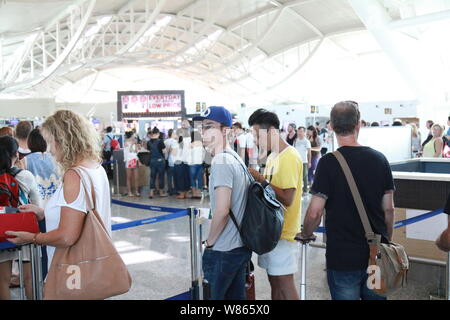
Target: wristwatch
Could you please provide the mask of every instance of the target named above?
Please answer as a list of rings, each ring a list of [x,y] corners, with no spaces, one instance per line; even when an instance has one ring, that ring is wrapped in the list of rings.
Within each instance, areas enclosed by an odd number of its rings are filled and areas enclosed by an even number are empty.
[[[265,180],[262,182],[261,183],[262,187],[264,188],[268,186],[270,184],[269,181]]]
[[[208,241],[206,240],[204,241],[203,242],[203,243],[206,247],[208,249],[212,248],[214,245],[208,245]]]

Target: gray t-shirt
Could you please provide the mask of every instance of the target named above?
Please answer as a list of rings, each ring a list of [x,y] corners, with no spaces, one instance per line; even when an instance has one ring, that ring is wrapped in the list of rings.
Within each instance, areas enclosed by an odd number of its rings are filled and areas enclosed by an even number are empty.
[[[216,200],[215,189],[218,187],[228,187],[232,189],[231,200],[231,209],[239,225],[242,220],[246,205],[248,188],[250,184],[249,178],[241,165],[245,165],[238,155],[232,149],[227,149],[225,153],[220,153],[213,158],[211,165],[211,172],[209,184],[211,212],[213,216],[216,209]],[[238,231],[230,216],[225,227],[215,243],[212,249],[219,251],[229,251],[244,246]]]

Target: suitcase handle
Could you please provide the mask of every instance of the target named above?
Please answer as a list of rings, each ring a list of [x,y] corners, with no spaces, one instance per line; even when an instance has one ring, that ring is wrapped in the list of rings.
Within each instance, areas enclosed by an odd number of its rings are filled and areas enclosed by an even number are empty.
[[[302,239],[298,237],[295,237],[294,240],[301,242],[303,244],[307,244],[311,242],[314,242],[316,239],[315,235],[314,237],[306,238],[307,239]]]

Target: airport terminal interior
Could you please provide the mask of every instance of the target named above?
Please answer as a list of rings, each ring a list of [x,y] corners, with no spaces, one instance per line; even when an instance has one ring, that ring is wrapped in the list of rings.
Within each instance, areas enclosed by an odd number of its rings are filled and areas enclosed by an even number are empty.
[[[233,178],[234,187],[217,184],[222,177],[214,167],[214,148],[207,147],[207,136],[216,122],[229,128],[224,139],[252,171],[264,176],[283,212],[298,217],[294,222],[285,216],[284,223],[297,230],[289,239],[284,237],[286,225],[277,248],[284,240],[295,247],[285,265],[293,265],[293,280],[295,294],[285,294],[283,299],[334,300],[330,286],[326,232],[338,218],[327,218],[327,211],[337,214],[330,202],[338,200],[318,190],[323,180],[314,178],[325,170],[332,153],[343,146],[341,126],[349,126],[353,118],[336,116],[339,107],[353,108],[359,115],[354,128],[358,143],[375,150],[387,161],[384,167],[392,176],[393,226],[392,241],[402,246],[408,258],[408,271],[398,273],[402,280],[388,296],[388,300],[450,300],[450,240],[448,203],[450,179],[450,0],[0,0],[0,172],[5,172],[4,137],[17,141],[15,164],[8,165],[23,170],[41,170],[31,162],[37,137],[47,142],[39,154],[48,155],[60,177],[45,178],[28,185],[28,202],[3,203],[3,188],[0,184],[0,274],[0,299],[24,300],[32,292],[33,299],[44,299],[43,287],[51,283],[46,271],[47,249],[42,250],[39,236],[51,243],[42,228],[22,244],[5,239],[7,208],[32,203],[32,186],[47,204],[42,214],[60,193],[63,173],[69,168],[67,159],[74,150],[55,147],[67,135],[72,139],[82,139],[87,125],[96,137],[86,140],[78,154],[97,151],[109,193],[108,216],[112,241],[132,279],[128,292],[107,297],[112,300],[209,299],[222,283],[207,284],[202,256],[210,249],[210,230],[218,228],[214,218],[226,188],[232,203],[246,188],[244,179]],[[295,177],[296,185],[287,189],[275,185],[281,179],[267,173],[272,155],[262,141],[268,134],[257,133],[254,127],[265,128],[254,116],[261,108],[278,120],[278,127],[269,140],[273,147],[275,133],[280,145],[293,150],[300,169],[291,161],[278,169]],[[250,271],[245,267],[245,292],[247,300],[277,300],[273,278],[253,251]],[[311,224],[313,198],[325,206],[313,242],[296,241],[292,237]],[[217,239],[242,242],[228,214]],[[368,166],[358,173],[367,181],[377,181]],[[351,205],[360,233],[364,233],[355,200]],[[81,132],[51,131],[51,127],[75,130],[77,119],[82,119]],[[293,201],[283,207],[285,190],[294,190]],[[67,126],[53,116],[66,109]],[[371,215],[371,209],[362,191],[364,206]],[[46,216],[47,229],[55,221]],[[19,253],[20,245],[31,254]],[[222,231],[235,232],[235,239]],[[347,251],[341,259],[352,255]]]

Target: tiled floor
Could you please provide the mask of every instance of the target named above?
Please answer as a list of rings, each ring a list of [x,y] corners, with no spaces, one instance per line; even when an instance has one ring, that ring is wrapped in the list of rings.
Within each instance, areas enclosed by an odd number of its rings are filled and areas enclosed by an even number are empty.
[[[128,267],[133,279],[132,289],[126,294],[111,299],[144,299],[161,300],[188,291],[191,282],[189,220],[187,216],[175,219],[112,232],[115,244]],[[320,299],[330,299],[326,281],[325,264],[325,253],[324,249],[310,247],[308,251],[307,298],[315,300]],[[124,201],[143,203],[157,206],[170,207],[183,209],[191,206],[208,208],[207,198],[203,203],[199,200],[178,200],[173,197],[148,199],[143,196],[139,198],[120,197],[116,199]],[[163,213],[143,210],[114,205],[112,207],[113,224],[120,223],[162,215]],[[429,293],[434,290],[435,284],[431,282],[425,285],[410,281],[407,287],[397,292],[391,299],[429,299]],[[270,286],[265,271],[257,266],[256,255],[252,255],[255,266],[256,290],[257,300],[270,299]],[[303,201],[303,212],[306,209],[308,198]],[[17,300],[18,290],[14,288],[13,293]],[[207,225],[202,236],[207,237]],[[295,281],[299,284],[298,272]]]

